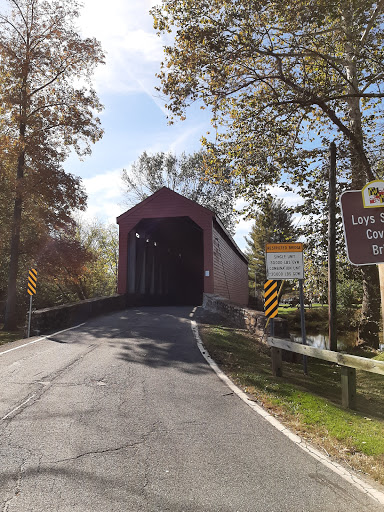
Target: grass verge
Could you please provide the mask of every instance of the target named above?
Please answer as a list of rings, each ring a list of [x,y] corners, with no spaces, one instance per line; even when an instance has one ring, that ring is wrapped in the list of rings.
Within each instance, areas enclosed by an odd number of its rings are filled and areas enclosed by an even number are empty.
[[[21,327],[17,329],[19,330],[11,332],[7,331],[3,331],[3,324],[0,324],[0,345],[1,345],[14,341],[16,341],[23,338],[24,336],[24,329],[25,328]]]
[[[277,378],[272,375],[269,348],[247,332],[226,327],[202,324],[199,329],[204,344],[210,354],[228,376],[254,399],[302,437],[320,448],[334,459],[370,476],[380,483],[384,485],[384,406],[382,394],[384,387],[384,376],[357,371],[357,411],[344,410],[341,405],[340,366],[311,358],[308,359],[309,376],[304,376],[301,364],[283,362],[283,378]],[[383,359],[383,354],[377,358]]]

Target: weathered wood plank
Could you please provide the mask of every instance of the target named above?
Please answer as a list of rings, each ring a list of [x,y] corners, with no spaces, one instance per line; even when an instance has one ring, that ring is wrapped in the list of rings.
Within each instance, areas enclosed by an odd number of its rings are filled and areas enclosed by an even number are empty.
[[[282,377],[282,350],[278,348],[274,347],[273,346],[271,350],[272,362],[272,372],[274,376]]]
[[[384,375],[384,361],[380,361],[341,353],[328,350],[320,349],[306,345],[299,344],[286,339],[274,338],[268,337],[267,342],[269,346],[278,348],[328,361],[344,366],[379,374]]]
[[[342,400],[342,406],[345,408],[356,409],[356,369],[345,366],[341,366],[341,378]]]

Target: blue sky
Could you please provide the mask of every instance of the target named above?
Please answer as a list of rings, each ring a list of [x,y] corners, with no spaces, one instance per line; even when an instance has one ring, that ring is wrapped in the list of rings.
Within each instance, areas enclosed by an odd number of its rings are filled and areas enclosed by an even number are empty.
[[[154,88],[159,83],[155,75],[160,69],[160,63],[163,58],[162,47],[164,43],[155,33],[149,9],[158,2],[154,0],[109,0],[107,4],[100,0],[84,0],[84,8],[78,24],[82,35],[95,37],[101,42],[106,55],[106,64],[95,71],[94,85],[105,108],[100,117],[105,131],[103,139],[93,146],[92,155],[81,161],[75,156],[71,156],[64,165],[66,171],[82,177],[88,196],[88,207],[85,217],[89,219],[97,218],[105,222],[114,223],[117,216],[125,211],[121,174],[123,168],[128,169],[144,150],[150,153],[161,151],[179,154],[184,151],[190,153],[200,148],[200,139],[210,128],[208,112],[196,108],[188,111],[186,120],[169,126],[166,119],[165,101]],[[249,232],[252,221],[239,221],[235,239],[240,248],[244,250],[246,246],[244,237]],[[284,198],[288,206],[297,199],[286,195],[277,189],[276,194]]]

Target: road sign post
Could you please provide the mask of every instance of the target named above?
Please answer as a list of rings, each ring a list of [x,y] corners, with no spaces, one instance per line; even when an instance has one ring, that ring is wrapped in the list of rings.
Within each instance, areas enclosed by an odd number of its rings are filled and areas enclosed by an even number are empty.
[[[30,296],[29,314],[28,323],[28,327],[27,336],[29,339],[30,335],[31,322],[32,306],[32,301],[33,297],[36,293],[37,279],[37,272],[36,270],[32,268],[29,272],[27,291]]]
[[[266,273],[268,281],[265,286],[274,279],[283,280],[299,279],[300,295],[301,328],[302,334],[302,343],[306,344],[305,316],[303,286],[304,272],[303,249],[303,243],[268,243],[266,246]],[[275,375],[279,375],[280,370],[279,361],[282,354],[272,354],[273,366]],[[304,355],[303,362],[304,372],[307,376],[307,359]],[[267,306],[266,308],[266,316],[267,314]],[[281,286],[279,296],[281,291]]]
[[[277,293],[277,281],[273,280],[268,280],[264,285],[265,311],[265,315],[268,319],[266,324],[265,329],[266,330],[270,321],[270,336],[273,338],[275,334],[274,329],[274,319],[278,312],[278,306],[279,296],[281,289]],[[273,375],[278,376],[282,376],[282,364],[281,349],[271,348],[272,364],[272,369]]]
[[[336,289],[336,230],[336,146],[333,141],[330,145],[329,183],[328,206],[328,307],[329,327],[328,331],[329,337],[329,349],[337,352],[337,312]]]
[[[306,339],[305,315],[304,300],[303,284],[303,280],[301,278],[299,281],[300,298],[301,326],[302,340],[302,344],[305,345],[307,344]],[[307,357],[308,356],[303,355],[303,364],[304,374],[306,375],[308,374]]]

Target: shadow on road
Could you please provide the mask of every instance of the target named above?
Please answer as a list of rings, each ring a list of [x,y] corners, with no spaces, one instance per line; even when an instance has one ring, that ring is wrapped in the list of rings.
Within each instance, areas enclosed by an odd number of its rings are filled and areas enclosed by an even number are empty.
[[[209,368],[197,347],[192,332],[190,324],[193,308],[189,307],[142,307],[130,309],[95,319],[86,323],[82,328],[51,336],[47,338],[58,343],[76,343],[89,344],[97,340],[108,343],[110,347],[118,349],[118,358],[133,364],[145,365],[152,368],[172,367],[186,373],[193,374],[199,374],[209,372]]]

